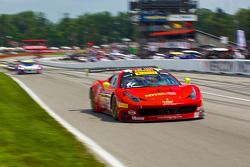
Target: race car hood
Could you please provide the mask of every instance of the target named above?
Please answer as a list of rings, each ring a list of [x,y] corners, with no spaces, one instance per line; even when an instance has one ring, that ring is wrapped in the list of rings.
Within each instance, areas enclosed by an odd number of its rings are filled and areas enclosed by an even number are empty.
[[[188,98],[192,93],[193,89],[191,85],[183,85],[179,86],[173,86],[155,87],[127,89],[126,91],[130,93],[132,95],[140,99],[142,101],[139,103],[143,104],[143,103],[151,105],[162,105],[162,103],[170,104],[183,102],[183,101],[188,99]]]
[[[18,67],[19,68],[17,69],[22,68],[26,70],[36,70],[42,68],[38,65],[34,65],[30,66],[19,65]]]

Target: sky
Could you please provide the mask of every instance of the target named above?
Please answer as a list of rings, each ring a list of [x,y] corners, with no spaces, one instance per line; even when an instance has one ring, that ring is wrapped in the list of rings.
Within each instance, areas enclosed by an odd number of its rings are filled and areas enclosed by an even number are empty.
[[[0,14],[15,14],[24,11],[28,10],[38,12],[43,12],[48,19],[54,22],[56,22],[63,18],[64,13],[69,13],[71,17],[76,17],[85,13],[94,13],[104,11],[108,11],[115,15],[119,11],[123,12],[128,10],[128,0],[0,0]],[[199,8],[207,8],[213,10],[217,8],[221,8],[228,13],[234,14],[236,12],[241,8],[250,8],[250,0],[199,0]]]

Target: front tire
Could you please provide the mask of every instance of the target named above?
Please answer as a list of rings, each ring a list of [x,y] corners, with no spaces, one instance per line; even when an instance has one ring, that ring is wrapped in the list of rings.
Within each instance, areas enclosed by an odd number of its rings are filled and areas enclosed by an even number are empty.
[[[42,74],[42,70],[37,70],[37,74]]]
[[[21,75],[19,74],[23,74],[24,73],[20,70],[17,70],[16,74]]]

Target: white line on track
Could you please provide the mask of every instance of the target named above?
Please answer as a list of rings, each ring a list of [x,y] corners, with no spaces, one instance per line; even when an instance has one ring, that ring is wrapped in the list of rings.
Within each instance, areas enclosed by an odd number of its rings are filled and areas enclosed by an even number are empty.
[[[250,100],[248,99],[246,99],[234,97],[227,96],[218,94],[206,92],[202,92],[202,94],[204,94],[216,96],[230,99],[237,100],[241,101],[250,102]]]
[[[14,80],[36,101],[44,110],[58,122],[65,128],[74,135],[76,136],[79,141],[85,144],[86,144],[87,147],[93,151],[98,155],[110,165],[114,167],[125,167],[125,165],[121,163],[121,162],[108,152],[87,136],[75,128],[70,124],[63,119],[58,115],[43,102],[36,94],[21,81],[18,79],[10,75],[9,76]]]

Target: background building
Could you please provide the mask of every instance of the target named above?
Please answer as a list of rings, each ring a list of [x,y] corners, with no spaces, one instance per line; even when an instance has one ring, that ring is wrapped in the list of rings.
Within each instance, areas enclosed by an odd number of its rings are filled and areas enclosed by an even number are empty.
[[[195,28],[192,23],[198,21],[198,17],[194,13],[197,8],[197,1],[189,0],[138,0],[136,1],[131,1],[130,4],[131,20],[137,25],[138,35],[138,41],[140,45],[140,55],[145,57],[154,52],[167,52],[171,50],[177,51],[183,49],[189,49],[192,47],[191,45],[195,38]]]

